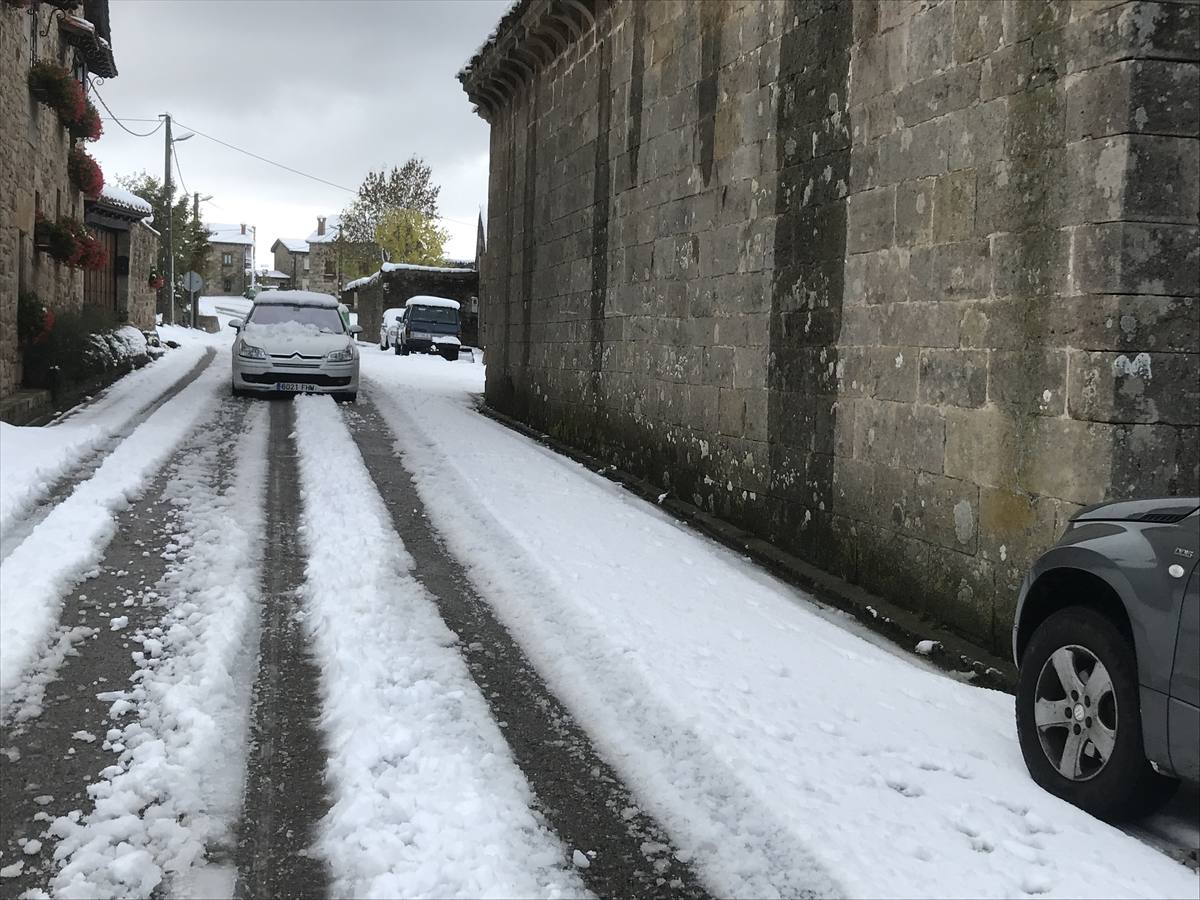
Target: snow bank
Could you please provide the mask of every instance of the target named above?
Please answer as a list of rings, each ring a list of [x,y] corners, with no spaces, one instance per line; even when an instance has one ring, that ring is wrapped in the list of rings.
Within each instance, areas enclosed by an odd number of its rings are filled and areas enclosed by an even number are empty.
[[[529,807],[533,796],[455,645],[455,635],[444,625],[425,589],[408,574],[412,564],[334,403],[327,398],[298,397],[296,434],[303,496],[303,529],[309,556],[303,594],[325,701],[321,722],[327,736],[328,778],[334,804],[323,822],[317,849],[331,863],[333,896],[376,897],[580,896],[586,893],[567,861],[567,851]]]
[[[858,896],[1196,896],[1197,876],[1151,848],[1040,790],[1027,775],[1016,740],[1011,696],[963,684],[863,639],[787,586],[600,477],[481,416],[472,408],[482,383],[481,369],[416,358],[399,367],[381,355],[362,360],[367,389],[390,423],[433,522],[537,667],[646,806],[667,827],[717,896],[778,896],[809,890]]]
[[[88,568],[98,562],[115,528],[115,513],[142,493],[148,480],[199,421],[213,409],[217,391],[227,385],[228,357],[217,361],[169,403],[154,412],[108,455],[95,474],[52,510],[31,534],[11,552],[0,568],[0,704],[6,704],[9,692],[35,657],[58,618],[62,595]]]
[[[169,878],[167,896],[213,896],[218,884],[224,896],[232,896],[236,872],[229,866],[207,862],[206,849],[232,846],[242,800],[251,687],[258,642],[258,602],[267,460],[267,407],[254,407],[236,447],[235,482],[223,492],[215,490],[226,433],[218,428],[204,431],[167,486],[180,528],[171,540],[180,547],[173,565],[155,589],[166,609],[161,625],[134,637],[144,648],[129,688],[100,695],[112,705],[111,719],[126,723],[109,731],[108,741],[117,748],[118,759],[88,791],[96,806],[83,820],[61,817],[50,828],[61,839],[54,856],[63,863],[53,882],[55,897],[145,897]]]
[[[53,482],[76,465],[84,456],[125,427],[133,417],[152,404],[191,369],[203,354],[203,346],[191,345],[171,352],[116,381],[93,401],[44,427],[19,427],[0,422],[0,532],[17,518],[25,514],[43,497]],[[137,331],[137,339],[121,330],[118,340],[145,345],[144,335]]]

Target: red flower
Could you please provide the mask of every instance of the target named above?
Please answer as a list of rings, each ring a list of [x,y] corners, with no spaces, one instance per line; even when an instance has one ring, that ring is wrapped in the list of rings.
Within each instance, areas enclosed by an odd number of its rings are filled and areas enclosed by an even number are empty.
[[[103,131],[102,123],[97,110],[90,101],[83,99],[82,110],[77,117],[66,125],[72,138],[90,141],[95,141],[99,139]]]
[[[80,146],[75,146],[70,152],[68,159],[68,172],[72,182],[87,196],[93,198],[98,197],[104,186],[105,181],[101,168],[91,156]]]

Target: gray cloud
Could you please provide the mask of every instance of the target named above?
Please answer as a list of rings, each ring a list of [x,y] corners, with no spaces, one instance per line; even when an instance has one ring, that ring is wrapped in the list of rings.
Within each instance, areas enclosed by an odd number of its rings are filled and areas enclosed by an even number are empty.
[[[179,122],[256,153],[346,187],[355,188],[368,169],[399,164],[412,153],[426,158],[442,188],[441,213],[461,223],[449,223],[452,255],[472,255],[476,212],[486,202],[488,130],[475,115],[455,76],[511,4],[505,0],[112,0],[113,46],[121,76],[100,86],[99,93],[118,117],[148,118],[167,111]],[[185,186],[214,196],[204,214],[211,221],[245,221],[258,225],[260,263],[275,237],[308,235],[318,214],[339,211],[351,195],[274,168],[198,137],[176,145]],[[105,135],[93,149],[109,178],[141,169],[162,174],[162,132],[145,139],[130,137],[113,122],[105,122]],[[133,130],[148,131],[154,122],[127,122]]]

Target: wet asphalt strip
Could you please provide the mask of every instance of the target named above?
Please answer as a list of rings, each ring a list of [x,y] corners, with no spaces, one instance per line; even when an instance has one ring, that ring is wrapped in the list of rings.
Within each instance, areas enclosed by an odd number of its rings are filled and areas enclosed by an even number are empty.
[[[23,860],[21,874],[0,881],[0,897],[15,897],[32,888],[47,890],[57,867],[53,862],[54,841],[44,833],[52,819],[78,809],[85,815],[94,807],[86,792],[105,767],[118,761],[115,751],[104,747],[106,732],[117,724],[108,718],[109,706],[95,695],[125,688],[138,667],[130,653],[142,649],[130,639],[135,633],[158,626],[163,612],[154,590],[170,564],[161,551],[174,527],[173,505],[165,492],[174,472],[191,460],[196,449],[191,438],[177,450],[150,483],[142,498],[117,516],[117,528],[94,577],[82,582],[65,598],[57,630],[49,647],[71,647],[55,671],[47,671],[49,652],[36,663],[30,679],[45,682],[41,714],[26,718],[38,701],[25,685],[17,694],[0,731],[0,869]],[[212,419],[198,427],[221,434],[215,490],[225,490],[233,473],[228,460],[245,418],[245,407],[227,400]],[[127,615],[129,624],[118,630],[110,628],[109,619]],[[41,841],[40,852],[27,854],[21,840]]]
[[[326,755],[316,716],[321,707],[319,675],[302,622],[300,589],[304,583],[305,559],[299,531],[301,503],[294,438],[295,412],[290,397],[265,401],[271,403],[266,522],[268,539],[264,550],[259,665],[252,698],[249,755],[243,814],[238,830],[236,898],[323,897],[328,893],[328,872],[324,861],[309,854],[318,822],[330,808],[324,781]]]
[[[543,681],[486,601],[476,593],[459,561],[450,553],[429,521],[410,474],[394,448],[392,435],[376,408],[361,392],[356,407],[346,407],[345,417],[368,470],[415,565],[412,575],[433,595],[444,622],[458,635],[460,648],[472,674],[536,796],[537,807],[570,850],[596,851],[588,868],[578,871],[587,887],[600,897],[642,897],[701,898],[709,896],[691,866],[677,858],[675,848],[662,826],[639,809],[635,798],[608,764],[599,756],[586,734]]]
[[[11,523],[0,537],[0,560],[6,558],[49,514],[59,503],[72,493],[77,486],[90,478],[113,449],[156,411],[199,377],[215,357],[216,349],[209,347],[192,368],[180,378],[154,402],[137,413],[120,429],[85,456],[72,470],[60,476],[37,506],[21,519]]]

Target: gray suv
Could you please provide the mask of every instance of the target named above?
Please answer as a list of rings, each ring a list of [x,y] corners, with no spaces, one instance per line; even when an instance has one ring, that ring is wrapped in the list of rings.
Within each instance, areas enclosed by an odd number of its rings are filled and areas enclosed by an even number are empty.
[[[1013,653],[1020,671],[1016,703],[1016,722],[1021,749],[1032,778],[1047,790],[1105,819],[1121,819],[1146,813],[1168,800],[1179,779],[1200,780],[1200,551],[1200,498],[1172,498],[1111,503],[1084,510],[1073,519],[1061,539],[1034,564],[1021,589],[1013,631]]]

